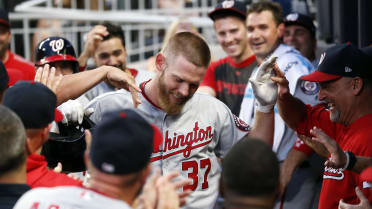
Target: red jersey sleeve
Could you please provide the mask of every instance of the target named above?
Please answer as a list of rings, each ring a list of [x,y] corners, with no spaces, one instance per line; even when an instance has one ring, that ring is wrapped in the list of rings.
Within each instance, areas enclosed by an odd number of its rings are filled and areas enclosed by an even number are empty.
[[[298,138],[297,137],[296,141],[293,146],[293,149],[297,150],[307,155],[308,156],[312,155],[314,153],[313,149],[306,145],[303,141]]]

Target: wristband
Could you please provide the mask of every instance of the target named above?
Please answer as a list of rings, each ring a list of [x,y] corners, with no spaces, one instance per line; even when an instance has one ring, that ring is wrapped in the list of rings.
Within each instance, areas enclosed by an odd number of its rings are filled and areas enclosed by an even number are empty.
[[[345,170],[351,170],[353,169],[355,165],[357,160],[354,154],[350,151],[346,151],[343,153],[345,153],[347,160],[345,165],[343,169],[343,170],[347,169]]]
[[[268,105],[264,106],[257,102],[256,103],[256,107],[257,111],[265,113],[269,113],[273,111],[273,109],[274,105]]]

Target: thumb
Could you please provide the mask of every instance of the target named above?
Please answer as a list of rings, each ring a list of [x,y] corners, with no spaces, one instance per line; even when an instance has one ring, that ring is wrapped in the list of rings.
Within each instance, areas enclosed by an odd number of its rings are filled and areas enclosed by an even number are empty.
[[[360,200],[361,202],[365,202],[368,201],[366,197],[365,197],[363,193],[358,186],[357,188],[356,186],[355,190],[356,194]]]
[[[58,173],[61,173],[62,171],[62,165],[59,161],[57,165],[54,169],[54,171]]]
[[[94,108],[87,108],[86,110],[85,108],[84,114],[86,117],[90,117],[94,112]]]

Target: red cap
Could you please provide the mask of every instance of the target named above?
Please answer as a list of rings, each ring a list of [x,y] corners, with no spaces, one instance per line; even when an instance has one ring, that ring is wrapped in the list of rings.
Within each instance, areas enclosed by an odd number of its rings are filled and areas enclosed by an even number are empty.
[[[370,166],[361,173],[360,178],[362,181],[372,182],[372,166]]]
[[[314,82],[324,82],[338,79],[342,77],[343,76],[337,75],[335,75],[321,72],[317,70],[312,73],[302,77],[301,76],[301,80],[309,81]]]

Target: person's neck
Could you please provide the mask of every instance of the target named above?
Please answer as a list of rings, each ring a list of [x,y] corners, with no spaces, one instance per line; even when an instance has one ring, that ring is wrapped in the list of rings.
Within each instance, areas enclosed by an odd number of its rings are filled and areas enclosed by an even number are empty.
[[[274,51],[278,48],[281,43],[279,40],[278,40],[269,53],[268,53],[264,55],[260,56],[256,54],[256,58],[259,65],[267,58],[271,56],[271,53],[272,55]]]
[[[104,182],[98,179],[97,180],[92,177],[89,181],[89,183],[88,188],[113,198],[121,200],[125,202],[129,205],[133,204],[135,199],[137,196],[140,189],[137,183],[131,186],[121,187],[115,184],[110,184],[106,182]]]
[[[149,98],[152,103],[159,107],[160,107],[160,104],[158,98],[159,92],[159,84],[158,77],[155,77],[147,83],[146,84],[144,87],[144,94]]]
[[[254,54],[250,49],[248,46],[245,51],[239,56],[233,57],[231,57],[233,61],[237,64],[239,64],[243,62]]]
[[[9,50],[6,50],[6,51],[2,57],[0,59],[3,63],[7,62],[9,58]]]
[[[371,109],[372,103],[372,98],[366,94],[371,94],[372,92],[370,91],[365,92],[361,93],[364,94],[359,97],[355,98],[356,101],[354,106],[351,109],[356,111],[348,111],[351,113],[345,116],[350,119],[344,120],[346,121],[344,125],[348,126],[355,122],[357,120],[364,116],[369,115],[367,114],[372,114],[372,107]],[[357,107],[359,108],[354,108]]]
[[[0,175],[0,184],[26,184],[26,163],[23,163],[22,166],[21,166],[17,169],[8,173]]]

